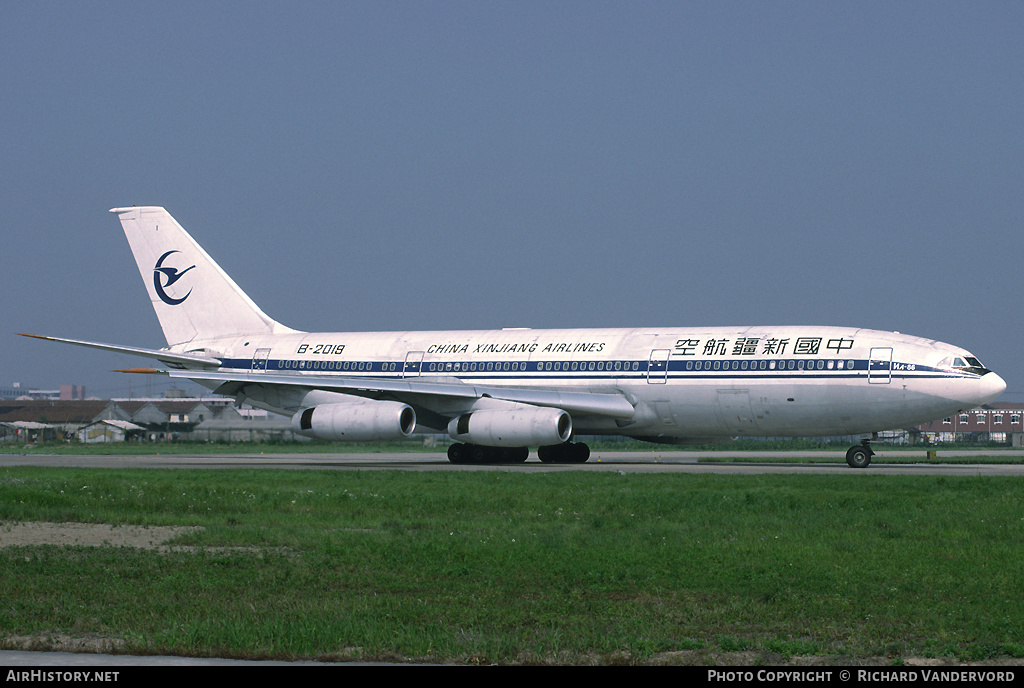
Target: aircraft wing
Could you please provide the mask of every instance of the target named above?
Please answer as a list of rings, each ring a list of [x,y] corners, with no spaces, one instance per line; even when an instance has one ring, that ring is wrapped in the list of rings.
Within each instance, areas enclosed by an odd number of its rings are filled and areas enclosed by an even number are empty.
[[[282,375],[262,372],[250,373],[215,370],[171,370],[166,373],[172,377],[199,380],[220,381],[224,383],[215,391],[219,394],[230,394],[248,384],[275,385],[332,391],[373,398],[383,395],[402,400],[428,397],[471,400],[486,397],[536,406],[559,408],[571,413],[605,416],[623,419],[632,418],[636,410],[624,395],[609,393],[572,392],[513,387],[478,386],[455,382],[435,382],[413,379],[395,380],[303,375]]]
[[[456,399],[472,400],[482,398],[490,398],[542,407],[560,408],[570,413],[605,416],[620,419],[631,419],[635,412],[634,406],[621,394],[545,390],[519,387],[476,386],[457,382],[426,381],[417,378],[398,380],[338,377],[317,375],[284,375],[261,372],[239,372],[222,370],[220,359],[193,354],[172,352],[162,349],[150,349],[31,334],[17,333],[22,336],[70,344],[153,359],[164,363],[172,369],[166,371],[139,369],[124,372],[166,373],[170,377],[223,383],[214,391],[220,394],[232,395],[246,385],[252,384],[333,391],[368,398],[388,397],[413,402],[432,399],[449,401]]]

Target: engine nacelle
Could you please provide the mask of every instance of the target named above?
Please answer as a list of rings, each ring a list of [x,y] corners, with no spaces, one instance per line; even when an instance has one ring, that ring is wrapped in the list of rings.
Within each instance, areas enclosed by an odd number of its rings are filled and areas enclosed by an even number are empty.
[[[448,433],[453,439],[473,444],[501,447],[516,447],[560,444],[569,440],[572,430],[571,417],[563,409],[542,407],[525,407],[521,409],[503,410],[483,410],[465,414],[451,421],[448,426]]]
[[[323,404],[304,409],[292,417],[292,428],[296,433],[320,439],[354,441],[400,439],[407,437],[415,430],[416,416],[414,409],[406,404],[393,401],[376,401],[368,400],[361,402]]]

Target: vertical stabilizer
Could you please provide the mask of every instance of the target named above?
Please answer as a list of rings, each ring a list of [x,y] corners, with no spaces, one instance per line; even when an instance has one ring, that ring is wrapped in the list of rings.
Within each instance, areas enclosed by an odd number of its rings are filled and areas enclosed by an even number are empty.
[[[113,208],[111,212],[118,215],[169,346],[195,341],[248,334],[271,334],[291,331],[267,316],[259,308],[172,217],[164,208],[160,207]]]

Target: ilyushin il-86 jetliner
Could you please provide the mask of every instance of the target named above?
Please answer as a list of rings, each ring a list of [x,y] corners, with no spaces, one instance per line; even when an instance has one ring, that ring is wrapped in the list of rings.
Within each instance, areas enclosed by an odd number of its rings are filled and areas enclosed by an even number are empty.
[[[294,431],[317,439],[358,441],[400,439],[415,433],[447,433],[453,441],[447,455],[453,463],[522,462],[534,446],[542,462],[582,463],[590,457],[588,446],[574,440],[577,435],[619,435],[659,442],[684,444],[733,437],[870,436],[879,431],[917,425],[990,401],[1005,391],[1005,382],[968,351],[942,342],[890,332],[838,327],[643,327],[627,329],[503,329],[499,330],[311,333],[293,330],[268,317],[162,207],[113,208],[120,220],[169,346],[158,350],[48,337],[41,338],[156,359],[165,369],[131,369],[192,380],[236,401],[291,417]],[[849,466],[866,468],[873,454],[867,438],[847,451]]]

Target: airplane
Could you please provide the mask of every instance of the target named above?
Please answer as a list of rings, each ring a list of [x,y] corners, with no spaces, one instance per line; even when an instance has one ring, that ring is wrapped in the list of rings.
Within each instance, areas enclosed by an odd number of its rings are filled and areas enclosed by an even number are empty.
[[[164,349],[149,349],[37,335],[23,335],[153,359],[166,367],[127,369],[191,380],[235,401],[291,417],[295,433],[325,440],[360,441],[400,439],[418,433],[447,433],[453,441],[447,452],[451,463],[519,463],[527,460],[532,446],[543,463],[584,463],[591,454],[578,435],[617,435],[663,443],[688,444],[745,437],[851,436],[864,439],[847,451],[847,463],[853,468],[867,468],[874,453],[869,444],[879,431],[912,426],[986,403],[1005,391],[1005,381],[965,349],[929,339],[861,328],[821,326],[668,327],[311,333],[291,329],[266,315],[162,206],[112,208],[119,218],[168,344]]]

